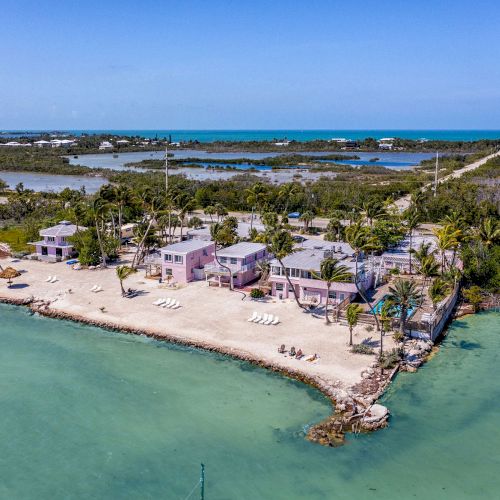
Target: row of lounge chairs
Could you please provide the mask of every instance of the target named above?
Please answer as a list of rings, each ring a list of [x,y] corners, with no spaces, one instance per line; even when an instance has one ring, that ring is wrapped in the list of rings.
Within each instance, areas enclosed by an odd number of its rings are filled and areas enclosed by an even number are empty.
[[[160,298],[158,299],[152,303],[155,306],[165,308],[176,309],[180,307],[180,304],[178,300],[169,298],[166,299]]]
[[[55,276],[48,276],[46,280],[44,281],[50,283],[54,283],[59,280],[58,279],[57,276],[53,275]]]
[[[279,318],[278,316],[274,316],[271,314],[264,313],[261,317],[258,313],[254,311],[253,314],[247,321],[265,325],[277,325],[279,322]]]

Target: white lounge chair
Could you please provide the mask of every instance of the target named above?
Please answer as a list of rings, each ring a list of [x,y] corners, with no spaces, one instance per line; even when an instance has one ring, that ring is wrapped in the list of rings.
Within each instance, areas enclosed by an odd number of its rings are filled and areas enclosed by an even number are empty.
[[[173,309],[178,309],[180,306],[180,304],[178,300],[174,300],[174,303],[172,304],[170,308]]]
[[[52,280],[52,276],[48,276],[46,280],[44,281],[46,282],[50,282]]]
[[[164,300],[161,306],[161,307],[166,308],[170,308],[173,302],[173,299],[169,298],[165,299],[167,300]]]
[[[271,323],[273,325],[277,325],[279,322],[279,317],[277,316],[276,315]]]
[[[258,315],[256,311],[254,311],[251,317],[246,321],[251,322],[252,322],[256,319]]]
[[[262,320],[262,316],[258,315],[257,315],[254,320],[254,323],[258,323]]]
[[[98,287],[98,285],[94,285],[90,290],[92,292],[94,292]]]
[[[260,319],[259,324],[263,324],[267,321],[268,317],[268,314],[266,313],[264,313],[261,320]]]
[[[152,301],[152,305],[156,306],[160,306],[163,302],[164,304],[164,299],[160,298],[159,298],[153,302]]]
[[[94,291],[94,293],[98,293],[98,292],[102,291],[102,287],[101,286],[97,286],[97,287]]]
[[[263,324],[266,325],[268,325],[272,323],[273,319],[273,315],[271,314],[270,313],[267,319]]]
[[[55,276],[53,276],[51,280],[48,282],[52,283],[56,283],[54,282],[58,281],[57,277]]]

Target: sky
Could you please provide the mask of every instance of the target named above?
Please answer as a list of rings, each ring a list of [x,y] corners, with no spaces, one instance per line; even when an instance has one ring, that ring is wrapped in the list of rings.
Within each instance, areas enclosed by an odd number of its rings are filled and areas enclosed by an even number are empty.
[[[43,1],[0,0],[0,129],[436,129],[500,129],[500,2],[496,0],[389,0],[259,1],[209,0],[201,1],[57,0]]]

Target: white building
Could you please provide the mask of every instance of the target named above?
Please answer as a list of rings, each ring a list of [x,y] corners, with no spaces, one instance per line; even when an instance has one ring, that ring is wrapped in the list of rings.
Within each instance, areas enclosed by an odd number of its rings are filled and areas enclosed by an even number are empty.
[[[37,147],[41,148],[45,148],[52,147],[52,145],[50,141],[42,140],[38,140],[40,141],[35,141],[33,144]]]
[[[99,150],[102,150],[113,149],[113,145],[108,141],[102,141],[99,146]]]

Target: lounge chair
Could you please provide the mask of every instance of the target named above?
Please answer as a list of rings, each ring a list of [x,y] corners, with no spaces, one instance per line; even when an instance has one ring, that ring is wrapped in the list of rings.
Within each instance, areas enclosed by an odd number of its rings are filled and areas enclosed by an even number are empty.
[[[279,317],[277,316],[275,316],[271,323],[273,325],[277,325],[279,322]]]
[[[282,344],[278,349],[278,353],[284,354],[286,349],[285,346],[285,344]]]
[[[57,277],[55,276],[53,276],[51,280],[48,282],[52,283],[56,283],[54,282],[58,281]]]
[[[178,309],[180,306],[180,304],[178,300],[174,300],[174,301],[170,308],[173,309]]]
[[[168,308],[173,309],[177,302],[175,299],[170,299],[170,302],[165,306]]]
[[[252,322],[256,319],[258,315],[257,312],[254,311],[251,317],[246,321],[251,322]]]
[[[153,302],[152,301],[152,305],[157,306],[161,305],[164,301],[164,299],[160,298],[159,298]]]
[[[165,298],[161,304],[161,307],[165,308],[170,307],[171,303],[172,303],[172,299],[171,298],[167,298],[166,300]]]
[[[273,319],[273,315],[271,314],[270,313],[267,319],[263,324],[266,325],[270,325],[272,323]]]
[[[92,292],[94,292],[98,287],[98,285],[94,285],[90,290]]]
[[[102,287],[100,286],[98,286],[94,291],[94,293],[98,293],[98,292],[102,291]]]
[[[257,315],[253,321],[255,322],[253,323],[259,323],[262,319],[263,318],[259,315]]]
[[[48,276],[46,280],[44,281],[46,282],[50,282],[52,280],[52,276]]]
[[[263,324],[267,321],[268,317],[268,314],[266,313],[264,313],[262,319],[259,321],[258,322],[259,324]]]

